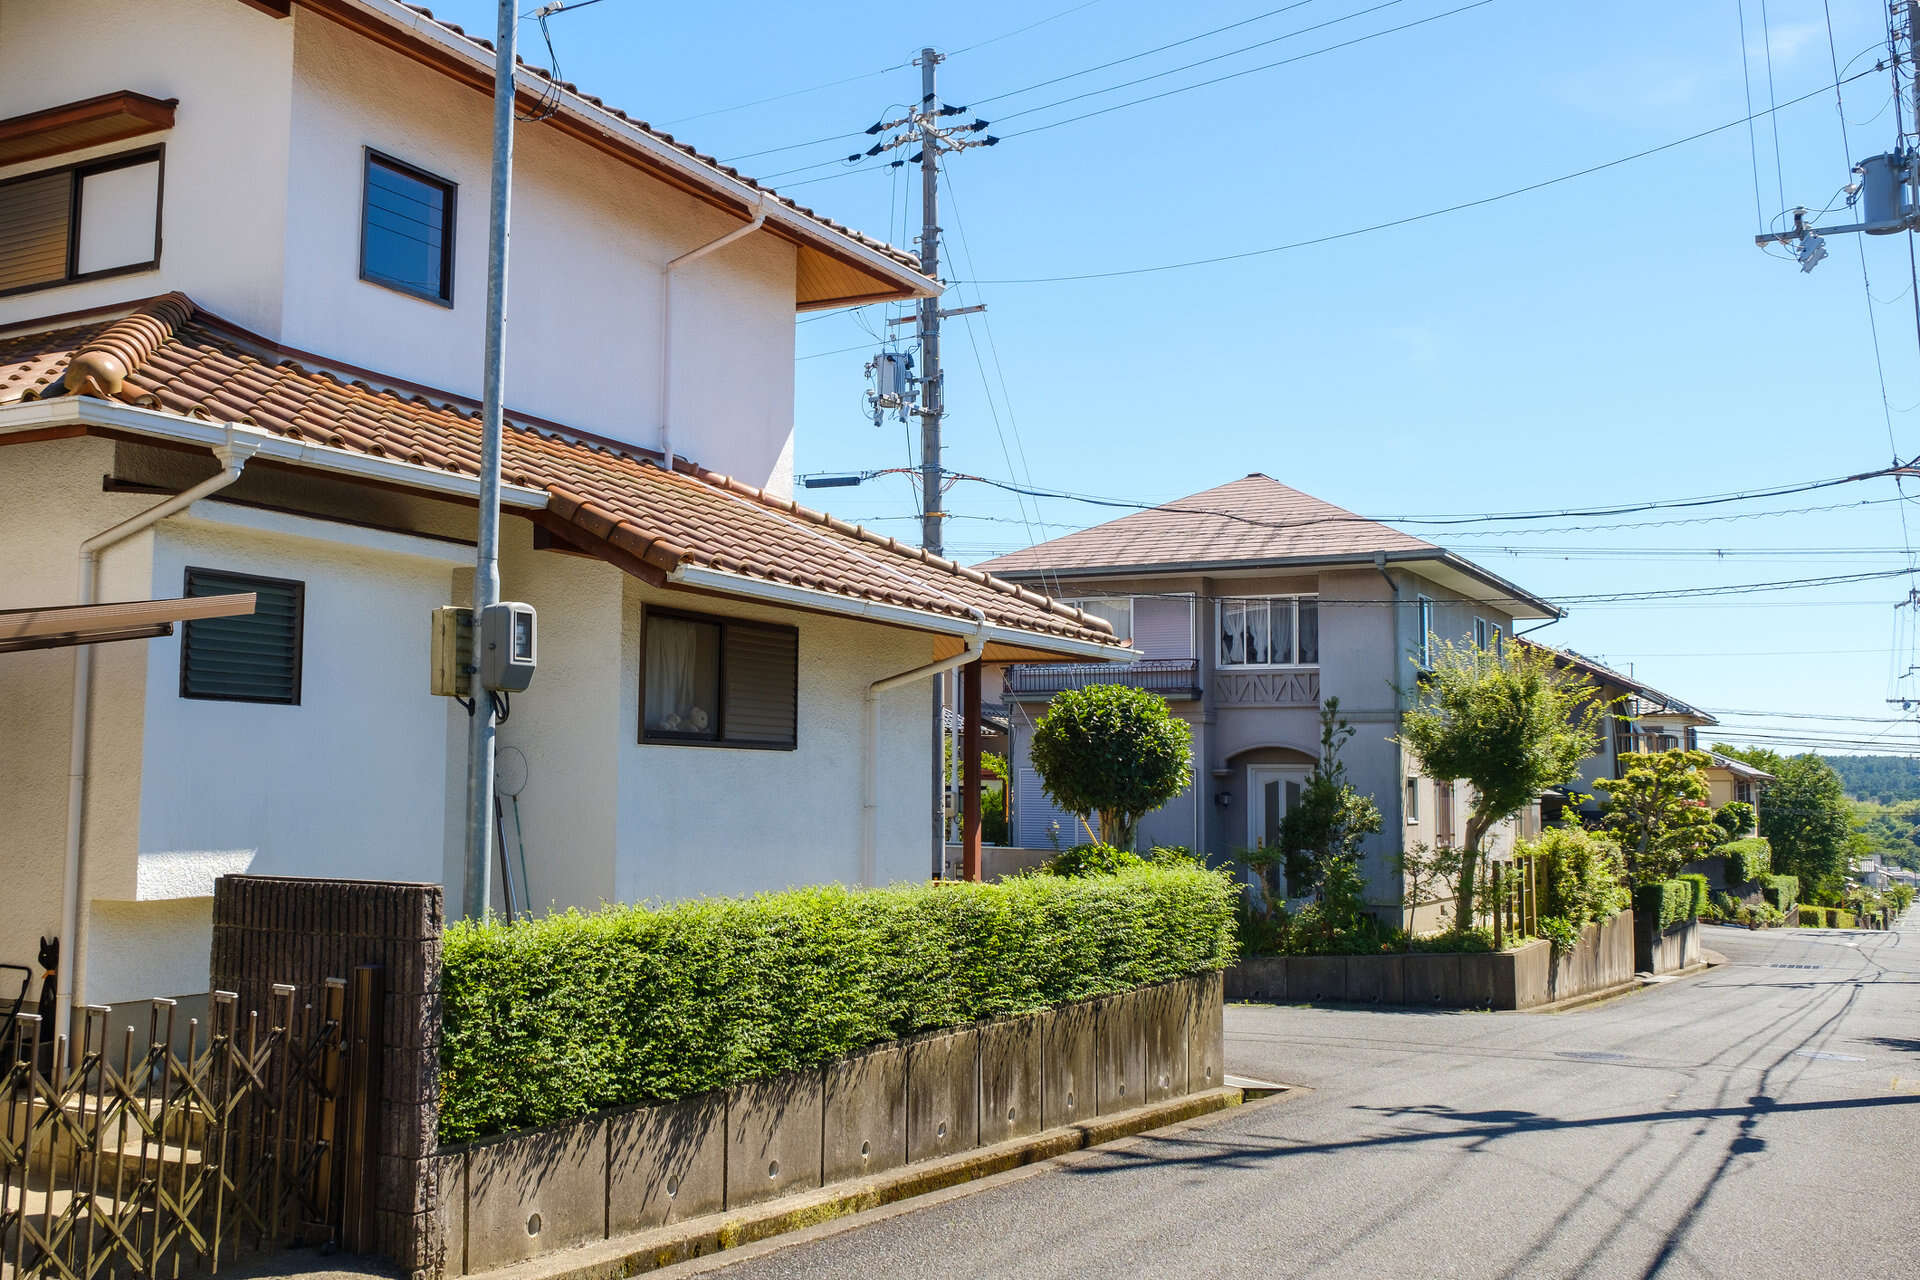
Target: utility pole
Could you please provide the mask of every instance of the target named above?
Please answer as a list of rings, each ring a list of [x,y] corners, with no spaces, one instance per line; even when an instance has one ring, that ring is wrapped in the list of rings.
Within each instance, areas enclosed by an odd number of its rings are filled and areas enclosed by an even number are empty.
[[[940,310],[937,296],[920,300],[918,338],[921,353],[922,501],[922,545],[929,552],[937,555],[943,552],[942,469],[941,423],[945,408],[940,358]],[[920,146],[923,221],[920,245],[920,271],[930,279],[939,280],[938,169],[940,142],[935,126],[937,108],[936,67],[944,59],[932,47],[925,47],[917,61],[921,70],[922,96],[916,116]]]
[[[477,627],[484,610],[499,600],[498,546],[503,422],[503,377],[513,133],[516,106],[514,77],[518,15],[514,0],[499,0],[497,13],[492,166],[489,218],[488,294],[483,379],[482,443],[475,576],[471,601],[476,630],[476,651],[469,684],[470,717],[463,914],[468,919],[483,919],[490,909],[490,853],[492,845],[496,723],[491,694],[483,687],[479,668]]]

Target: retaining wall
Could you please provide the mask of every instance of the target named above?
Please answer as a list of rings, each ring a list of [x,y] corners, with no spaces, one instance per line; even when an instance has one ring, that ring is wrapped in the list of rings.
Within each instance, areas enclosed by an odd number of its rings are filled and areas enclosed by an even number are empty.
[[[426,1253],[443,1254],[448,1274],[478,1272],[562,1249],[860,1177],[1221,1085],[1223,1077],[1222,976],[1216,973],[878,1047],[816,1068],[672,1103],[603,1112],[548,1129],[506,1135],[439,1152],[428,1160],[445,1209],[429,1224],[443,1235]]]
[[[1525,1009],[1621,986],[1634,978],[1634,916],[1628,909],[1604,924],[1588,924],[1575,951],[1556,958],[1549,943],[1538,940],[1505,952],[1477,954],[1404,954],[1353,956],[1246,956],[1226,972],[1225,991],[1228,999],[1299,1002],[1348,1002],[1452,1008]]]
[[[1662,929],[1651,918],[1637,932],[1635,941],[1636,963],[1640,971],[1658,974],[1675,972],[1702,962],[1702,945],[1701,928],[1697,919],[1669,925]]]

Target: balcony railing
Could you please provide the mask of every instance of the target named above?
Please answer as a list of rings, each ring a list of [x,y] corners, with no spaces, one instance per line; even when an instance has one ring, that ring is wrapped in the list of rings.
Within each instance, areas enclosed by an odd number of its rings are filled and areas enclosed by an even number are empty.
[[[1198,685],[1198,661],[1191,659],[1146,659],[1128,664],[1014,664],[1007,668],[1004,687],[1006,694],[1015,697],[1049,697],[1064,690],[1099,685],[1126,685],[1160,694],[1170,700],[1198,700],[1201,692]]]

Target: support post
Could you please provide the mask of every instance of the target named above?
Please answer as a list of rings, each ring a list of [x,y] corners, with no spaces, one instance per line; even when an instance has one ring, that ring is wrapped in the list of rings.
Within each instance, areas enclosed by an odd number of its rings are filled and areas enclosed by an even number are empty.
[[[962,842],[963,848],[963,878],[976,883],[982,879],[981,746],[982,663],[977,660],[961,668],[963,731],[963,769],[962,784],[963,806]]]

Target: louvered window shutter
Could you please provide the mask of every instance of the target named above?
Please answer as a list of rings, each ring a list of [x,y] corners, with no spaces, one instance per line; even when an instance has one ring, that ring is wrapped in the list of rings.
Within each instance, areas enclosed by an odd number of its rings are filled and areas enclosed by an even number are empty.
[[[290,704],[300,702],[303,610],[303,583],[195,568],[187,570],[185,594],[189,597],[252,592],[257,596],[253,615],[195,620],[183,624],[181,695],[188,698]]]
[[[723,667],[725,684],[722,737],[729,743],[789,747],[796,745],[797,707],[797,632],[786,628],[762,627],[730,622],[725,626]]]
[[[58,282],[67,278],[73,178],[71,171],[63,171],[0,185],[0,293]]]

